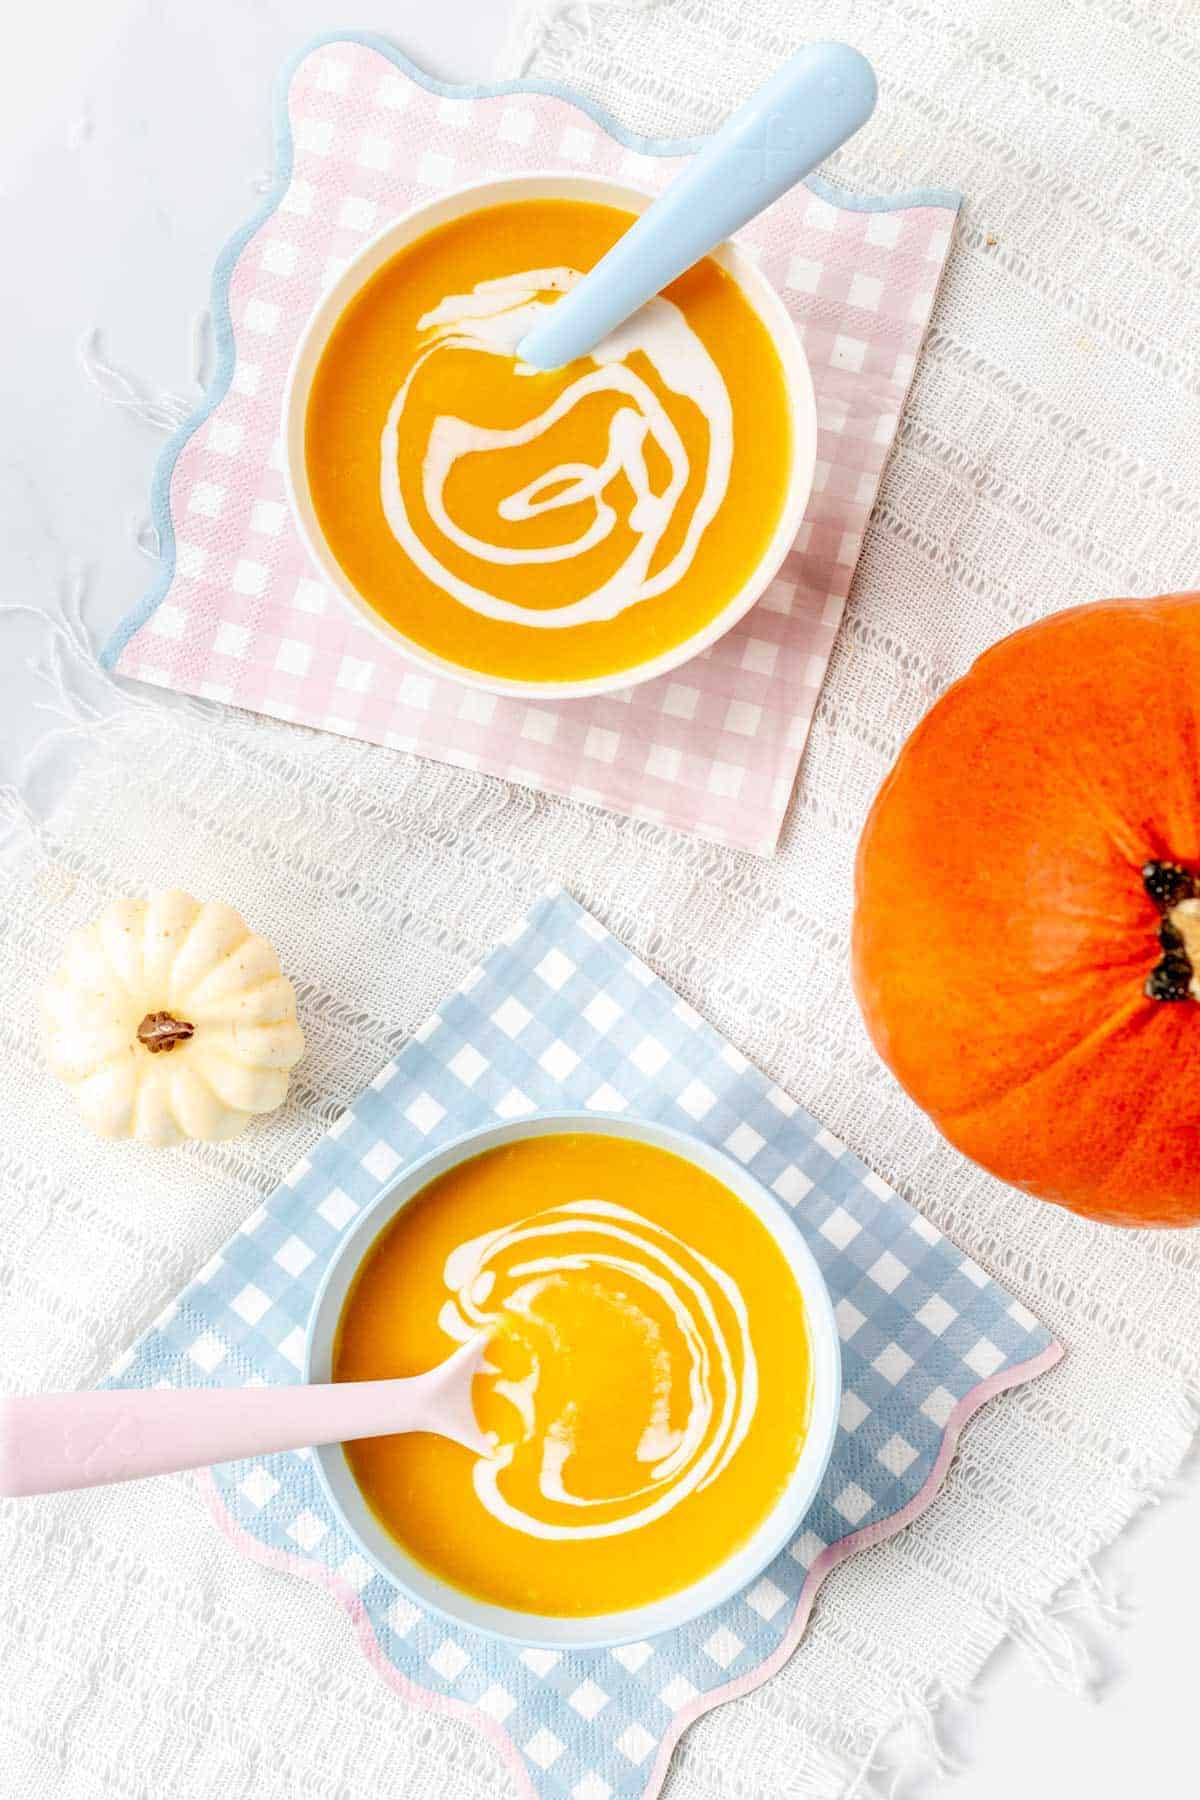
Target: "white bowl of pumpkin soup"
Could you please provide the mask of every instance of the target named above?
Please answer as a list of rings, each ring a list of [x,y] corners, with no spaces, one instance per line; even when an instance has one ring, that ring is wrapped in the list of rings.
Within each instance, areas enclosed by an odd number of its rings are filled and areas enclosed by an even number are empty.
[[[299,342],[284,397],[284,461],[294,519],[320,574],[357,616],[414,662],[488,690],[562,699],[620,689],[664,673],[705,649],[746,613],[776,573],[799,528],[813,483],[816,408],[805,354],[785,306],[750,258],[732,243],[700,261],[587,356],[556,372],[532,371],[514,353],[528,326],[607,251],[652,197],[631,186],[580,176],[546,175],[493,180],[442,197],[394,222],[362,249],[325,293]]]
[[[659,1124],[590,1115],[542,1116],[485,1128],[423,1159],[361,1216],[341,1244],[313,1305],[305,1380],[367,1379],[421,1373],[478,1333],[490,1333],[485,1370],[472,1385],[476,1416],[492,1447],[484,1458],[432,1434],[393,1435],[315,1451],[320,1478],[347,1532],[373,1565],[422,1605],[465,1625],[530,1645],[596,1647],[651,1637],[714,1607],[752,1581],[793,1536],[814,1499],[832,1448],[840,1400],[840,1349],[829,1296],[815,1261],[785,1210],[725,1153]]]

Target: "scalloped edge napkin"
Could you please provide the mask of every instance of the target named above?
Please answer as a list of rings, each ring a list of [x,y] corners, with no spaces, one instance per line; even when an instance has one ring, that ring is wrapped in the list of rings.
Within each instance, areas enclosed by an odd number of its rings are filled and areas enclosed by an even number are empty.
[[[109,1386],[235,1384],[298,1381],[311,1302],[328,1259],[350,1221],[415,1158],[468,1129],[542,1109],[639,1113],[692,1131],[740,1159],[789,1210],[817,1258],[832,1293],[843,1347],[843,1394],[836,1448],[818,1496],[794,1541],[748,1590],[689,1625],[650,1641],[587,1654],[526,1650],[463,1629],[418,1607],[360,1555],[327,1506],[308,1451],[219,1466],[204,1478],[218,1523],[247,1554],[325,1587],[351,1616],[365,1655],[408,1702],[467,1717],[493,1740],[527,1796],[596,1800],[657,1794],[679,1735],[700,1713],[767,1680],[800,1642],[820,1581],[843,1558],[901,1529],[935,1498],[964,1424],[987,1399],[1048,1369],[1063,1353],[1037,1319],[756,1068],[572,898],[558,890],[539,901],[434,1014],[109,1375]]]
[[[262,211],[226,245],[213,275],[217,365],[205,402],[163,450],[152,495],[163,565],[154,587],[126,617],[102,653],[105,666],[141,680],[438,759],[768,856],[775,849],[886,458],[905,402],[951,239],[960,196],[938,189],[881,199],[851,196],[814,176],[773,205],[737,238],[778,289],[802,336],[815,384],[820,425],[815,486],[804,523],[777,577],[744,621],[680,670],[622,694],[569,702],[534,702],[485,694],[419,670],[372,633],[318,579],[290,522],[277,443],[283,388],[295,342],[322,289],[370,235],[413,206],[470,180],[538,169],[585,171],[660,190],[697,143],[637,139],[588,102],[550,84],[522,82],[455,88],[429,78],[381,39],[352,35],[317,41],[285,67],[277,105],[278,182]]]

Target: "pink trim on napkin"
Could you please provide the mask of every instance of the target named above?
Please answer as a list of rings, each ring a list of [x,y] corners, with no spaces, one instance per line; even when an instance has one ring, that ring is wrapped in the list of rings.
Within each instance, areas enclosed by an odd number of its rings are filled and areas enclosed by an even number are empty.
[[[947,1420],[937,1459],[920,1491],[901,1510],[830,1545],[814,1563],[799,1594],[787,1632],[768,1658],[723,1686],[698,1694],[675,1713],[659,1747],[640,1800],[654,1800],[665,1780],[674,1748],[687,1727],[716,1705],[744,1696],[770,1678],[790,1658],[803,1636],[820,1586],[832,1569],[852,1554],[892,1537],[926,1510],[941,1488],[964,1427],[985,1403],[1000,1393],[1035,1378],[1057,1364],[1065,1354],[1062,1346],[1054,1342],[1036,1357],[982,1381],[959,1401]],[[301,1577],[328,1591],[349,1615],[364,1654],[378,1674],[410,1704],[463,1719],[485,1734],[500,1752],[521,1794],[537,1799],[524,1760],[505,1727],[476,1706],[413,1684],[384,1653],[360,1596],[328,1566],[313,1557],[283,1551],[246,1532],[229,1512],[209,1469],[198,1475],[205,1499],[220,1530],[233,1545],[265,1566]]]
[[[949,204],[852,211],[801,186],[752,223],[738,240],[780,291],[801,332],[816,388],[820,427],[816,484],[806,519],[778,577],[748,617],[711,650],[672,674],[618,697],[542,704],[486,695],[418,670],[362,626],[318,580],[290,524],[277,444],[283,385],[295,342],[323,287],[370,234],[437,191],[491,176],[546,168],[589,172],[662,189],[683,159],[629,151],[569,100],[529,91],[474,98],[433,94],[370,47],[343,40],[318,47],[298,64],[287,95],[295,164],[280,205],[240,249],[228,290],[237,354],[229,390],[179,452],[169,486],[177,564],[164,598],[122,649],[120,674],[475,769],[765,855],[774,851],[878,486],[914,370],[956,217]]]

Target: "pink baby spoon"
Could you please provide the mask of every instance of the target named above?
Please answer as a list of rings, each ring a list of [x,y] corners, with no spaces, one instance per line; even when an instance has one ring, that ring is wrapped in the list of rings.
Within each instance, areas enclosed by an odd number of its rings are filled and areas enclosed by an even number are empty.
[[[434,1369],[416,1377],[294,1386],[205,1389],[108,1390],[0,1398],[0,1495],[17,1496],[88,1487],[309,1446],[395,1433],[431,1432],[457,1442],[476,1455],[490,1455],[491,1447],[479,1429],[472,1401],[472,1381],[483,1365],[487,1335],[465,1344]]]

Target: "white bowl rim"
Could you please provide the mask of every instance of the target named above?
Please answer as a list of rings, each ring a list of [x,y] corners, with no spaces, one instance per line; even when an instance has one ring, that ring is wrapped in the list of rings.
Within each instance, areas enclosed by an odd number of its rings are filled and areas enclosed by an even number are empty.
[[[811,1508],[833,1452],[841,1400],[840,1341],[828,1288],[810,1248],[780,1202],[725,1151],[692,1134],[653,1120],[621,1115],[567,1112],[542,1112],[471,1129],[414,1162],[357,1217],[335,1249],[314,1296],[308,1322],[302,1381],[329,1381],[334,1337],[349,1286],[380,1231],[420,1190],[449,1169],[500,1144],[526,1137],[572,1132],[631,1137],[679,1154],[725,1183],[766,1226],[785,1255],[804,1301],[812,1371],[812,1400],[808,1432],[791,1478],[761,1525],[739,1549],[699,1581],[653,1602],[613,1613],[563,1617],[523,1612],[482,1601],[457,1589],[411,1558],[373,1516],[353,1477],[340,1444],[315,1447],[313,1455],[318,1481],[341,1527],[368,1563],[417,1604],[459,1626],[529,1648],[601,1649],[650,1638],[676,1628],[717,1607],[750,1585],[787,1545]]]
[[[787,491],[777,524],[758,564],[723,608],[693,636],[633,668],[575,681],[523,681],[465,667],[428,650],[387,621],[353,585],[325,540],[310,494],[304,448],[307,405],[312,379],[333,326],[353,297],[389,258],[439,225],[471,212],[519,198],[578,198],[643,211],[657,195],[637,185],[588,175],[549,170],[480,180],[451,189],[393,219],[364,243],[318,299],[295,347],[284,386],[281,428],[283,476],[292,519],[311,562],[323,581],[370,631],[418,666],[467,686],[498,694],[559,701],[624,691],[670,672],[699,655],[735,626],[761,597],[792,547],[811,497],[816,466],[817,412],[811,373],[798,330],[778,292],[732,238],[710,253],[734,278],[767,329],[781,361],[790,405],[791,461]]]

